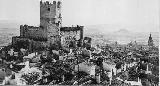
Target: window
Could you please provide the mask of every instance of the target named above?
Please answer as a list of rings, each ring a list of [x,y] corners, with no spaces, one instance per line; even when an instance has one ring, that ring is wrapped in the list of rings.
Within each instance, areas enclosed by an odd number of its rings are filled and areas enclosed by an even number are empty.
[[[61,3],[59,0],[57,7],[58,8],[62,7],[61,6],[60,7]]]
[[[48,8],[48,11],[50,11],[50,8]]]

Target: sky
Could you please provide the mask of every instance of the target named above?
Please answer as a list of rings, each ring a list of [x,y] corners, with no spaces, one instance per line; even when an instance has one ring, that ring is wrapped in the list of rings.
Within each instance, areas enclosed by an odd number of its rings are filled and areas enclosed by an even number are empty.
[[[82,25],[86,26],[91,25],[100,25],[104,24],[115,25],[119,25],[123,26],[123,27],[133,31],[135,30],[140,31],[158,31],[159,29],[159,10],[159,4],[160,4],[159,0],[61,0],[62,2],[62,22],[63,26]],[[0,20],[7,20],[16,22],[21,24],[25,24],[38,26],[40,21],[39,15],[39,0],[0,0]],[[52,1],[54,0],[50,0],[48,1]],[[45,1],[47,0],[42,0]]]

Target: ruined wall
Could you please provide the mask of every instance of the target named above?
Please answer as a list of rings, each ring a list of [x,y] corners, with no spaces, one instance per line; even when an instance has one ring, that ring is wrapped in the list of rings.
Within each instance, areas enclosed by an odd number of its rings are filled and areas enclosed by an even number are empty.
[[[74,41],[72,42],[76,41],[76,35],[78,39],[79,38],[80,32],[81,31],[69,31],[71,32],[66,31],[62,31],[61,34],[62,34],[61,37],[61,44],[66,47],[69,47],[71,41]]]
[[[83,26],[78,26],[76,27],[64,27],[60,28],[61,42],[62,46],[67,47],[68,47],[73,43],[74,45],[77,41],[77,44],[81,45],[81,43],[83,39]]]
[[[30,50],[28,51],[33,51],[38,50],[44,48],[48,46],[47,43],[48,42],[42,41],[35,41],[28,38],[15,36],[16,37],[12,37],[12,44],[15,49],[19,49],[22,48]]]
[[[38,40],[47,41],[47,30],[41,27],[37,27],[25,25],[23,26],[22,24],[20,27],[20,36],[23,37],[30,38],[31,39]]]
[[[18,44],[16,43],[19,41],[29,41],[29,39],[27,38],[15,36],[13,37],[12,38],[12,45]]]
[[[29,49],[31,49],[31,40],[27,38],[15,36],[13,37],[12,38],[12,44],[14,48],[18,50],[18,49],[22,48],[31,50]]]
[[[53,44],[57,44],[55,43],[60,42],[60,31],[59,27],[55,26],[57,25],[52,24],[48,24],[47,27],[47,33],[48,43],[52,45]]]

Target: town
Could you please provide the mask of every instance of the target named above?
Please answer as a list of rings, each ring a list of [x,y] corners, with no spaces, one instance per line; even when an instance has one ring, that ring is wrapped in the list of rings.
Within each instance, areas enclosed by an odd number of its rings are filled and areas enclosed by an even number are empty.
[[[20,25],[20,36],[12,36],[12,42],[10,45],[2,47],[0,50],[0,69],[1,75],[0,79],[1,85],[99,85],[114,86],[118,85],[127,86],[159,86],[159,50],[158,46],[155,46],[153,41],[152,34],[148,34],[148,45],[137,44],[136,40],[125,45],[116,42],[113,44],[106,43],[103,45],[99,44],[93,45],[93,38],[84,36],[84,26],[79,25],[68,27],[62,27],[62,16],[61,12],[62,2],[58,1],[49,2],[47,1],[44,2],[40,1],[40,26],[38,27],[26,25]]]

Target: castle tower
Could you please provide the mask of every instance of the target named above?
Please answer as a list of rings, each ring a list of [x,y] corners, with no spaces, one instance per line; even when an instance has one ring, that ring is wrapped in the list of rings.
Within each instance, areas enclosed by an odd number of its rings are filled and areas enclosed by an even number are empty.
[[[150,35],[148,41],[148,46],[150,47],[154,46],[153,41],[151,34]]]
[[[60,28],[62,25],[61,9],[61,2],[59,1],[55,1],[51,2],[47,1],[44,2],[40,1],[40,27],[41,27],[47,30],[47,42],[49,46],[55,45],[55,44],[57,45],[60,41]]]
[[[55,2],[57,1],[53,1],[51,4],[49,1],[44,2],[40,1],[40,26],[45,27],[43,28],[47,27],[48,23],[54,24],[59,27],[61,27],[62,22],[61,11],[61,1]]]

